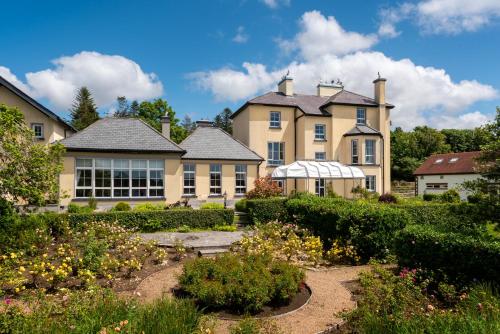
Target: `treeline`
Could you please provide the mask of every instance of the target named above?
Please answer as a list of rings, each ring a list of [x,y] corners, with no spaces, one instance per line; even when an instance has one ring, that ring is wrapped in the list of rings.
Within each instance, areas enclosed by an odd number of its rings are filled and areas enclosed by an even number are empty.
[[[478,151],[484,146],[496,139],[487,125],[473,129],[448,129],[438,130],[425,126],[420,126],[416,127],[411,131],[404,131],[399,127],[391,132],[391,178],[394,180],[403,180],[412,181],[414,178],[413,173],[417,167],[421,165],[424,160],[433,154],[440,153]]]
[[[185,115],[184,119],[181,121],[176,117],[176,113],[166,100],[160,98],[149,101],[128,101],[125,96],[117,97],[116,105],[117,107],[111,116],[116,117],[127,117],[140,118],[157,130],[161,132],[161,117],[167,115],[170,119],[170,137],[174,142],[179,143],[185,139],[195,128],[195,124],[189,115]],[[74,102],[70,111],[70,122],[72,126],[78,130],[82,130],[101,118],[91,93],[87,87],[82,87],[78,91]],[[231,109],[226,108],[212,119],[214,124],[229,133],[232,134],[232,125],[230,117],[232,113]]]

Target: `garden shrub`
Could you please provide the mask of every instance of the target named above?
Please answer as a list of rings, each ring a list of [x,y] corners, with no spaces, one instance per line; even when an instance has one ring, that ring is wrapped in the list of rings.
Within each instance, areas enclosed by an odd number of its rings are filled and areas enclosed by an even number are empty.
[[[435,201],[439,198],[439,194],[426,193],[422,195],[424,196],[422,197],[424,201]]]
[[[461,201],[459,193],[454,189],[450,189],[439,195],[439,199],[441,202],[452,203],[458,203]]]
[[[278,220],[282,222],[286,222],[289,220],[288,215],[287,209],[285,205],[287,198],[279,197],[273,197],[275,198],[261,199],[251,199],[247,200],[247,208],[249,216],[250,222],[257,223],[265,223]]]
[[[500,267],[500,241],[492,240],[482,236],[466,235],[462,233],[453,232],[431,225],[410,225],[401,231],[396,239],[396,253],[399,265],[407,267],[428,269],[447,276],[448,280],[460,283],[470,282],[476,280],[482,280],[500,283],[500,277],[497,272]]]
[[[127,203],[125,202],[119,202],[109,211],[129,211],[131,210],[131,206]]]
[[[224,209],[224,204],[222,203],[210,202],[206,202],[208,203],[203,203],[200,207],[200,209]]]
[[[278,186],[276,182],[274,182],[270,176],[266,176],[255,180],[254,183],[254,188],[248,192],[247,191],[246,198],[249,199],[259,199],[277,197],[281,196],[284,190]]]
[[[143,232],[152,232],[178,228],[184,225],[194,228],[208,229],[218,225],[233,225],[234,213],[233,209],[213,209],[199,210],[183,209],[176,210],[168,209],[170,210],[117,212],[100,212],[89,214],[76,214],[62,215],[60,219],[67,218],[72,226],[83,226],[87,223],[95,221],[100,222],[107,222],[109,223],[116,222],[124,227],[136,229]]]
[[[397,197],[394,195],[390,193],[384,193],[386,194],[382,194],[378,199],[378,202],[385,203],[397,203],[398,201]]]
[[[133,207],[133,211],[140,212],[154,211],[161,210],[165,210],[167,209],[167,205],[164,203],[155,203],[145,202],[147,203],[142,203],[138,204]]]
[[[79,205],[74,203],[70,203],[67,209],[68,213],[91,213],[95,210],[93,208],[89,206]]]
[[[245,198],[240,200],[235,203],[235,210],[239,212],[247,212],[247,198],[246,200]]]
[[[297,267],[283,261],[277,261],[265,256],[242,256],[234,254],[227,254],[214,258],[197,258],[186,263],[179,279],[179,283],[182,289],[196,300],[200,305],[214,309],[227,309],[231,311],[242,313],[257,313],[266,305],[280,305],[288,303],[299,290],[304,278],[304,272]]]

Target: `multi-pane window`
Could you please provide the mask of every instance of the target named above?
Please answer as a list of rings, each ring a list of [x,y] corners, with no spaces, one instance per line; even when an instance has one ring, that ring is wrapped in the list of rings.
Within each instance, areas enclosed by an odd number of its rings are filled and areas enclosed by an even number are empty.
[[[326,140],[326,125],[324,124],[315,124],[315,140]]]
[[[318,196],[324,197],[325,195],[325,183],[326,185],[325,179],[315,179],[315,194]]]
[[[376,176],[371,175],[367,175],[365,178],[365,187],[368,191],[373,192],[377,191],[376,190]]]
[[[268,164],[271,165],[282,165],[284,162],[284,143],[282,142],[268,142]]]
[[[368,164],[375,164],[375,140],[366,140],[365,143],[365,163]]]
[[[271,111],[270,114],[270,120],[269,127],[272,128],[281,128],[281,112],[273,111]]]
[[[196,169],[195,164],[189,163],[185,163],[183,166],[184,171],[183,190],[183,194],[185,195],[192,196],[196,194],[196,186],[195,177]]]
[[[104,198],[145,197],[164,197],[164,160],[104,159],[78,158],[76,161],[76,188],[75,197],[80,198],[86,198],[91,197]]]
[[[426,188],[429,189],[438,190],[436,189],[443,190],[447,190],[448,188],[448,183],[426,183]]]
[[[360,125],[366,125],[366,109],[364,108],[357,108],[356,115],[356,123]]]
[[[315,160],[318,161],[322,161],[326,160],[326,152],[315,152]]]
[[[31,128],[34,133],[35,138],[38,139],[44,139],[44,129],[43,124],[39,123],[32,123],[31,126]]]
[[[210,195],[222,195],[221,178],[221,172],[222,166],[219,164],[210,164]]]
[[[246,193],[247,175],[247,166],[245,165],[235,165],[235,193],[238,195],[242,195]]]
[[[285,183],[284,185],[284,180],[273,180],[273,184],[274,182],[282,191],[283,194],[285,190],[284,189]]]
[[[358,145],[358,141],[359,140],[355,139],[351,141],[351,164],[358,164],[359,162],[359,154]]]

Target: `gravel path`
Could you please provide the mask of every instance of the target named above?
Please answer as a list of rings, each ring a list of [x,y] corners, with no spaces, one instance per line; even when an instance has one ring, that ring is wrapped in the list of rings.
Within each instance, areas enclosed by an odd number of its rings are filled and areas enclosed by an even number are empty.
[[[278,316],[273,319],[285,334],[313,334],[327,329],[341,322],[341,319],[335,316],[336,313],[354,308],[356,304],[351,298],[351,292],[341,284],[347,281],[356,280],[360,272],[369,270],[370,266],[357,266],[353,267],[343,267],[317,271],[307,270],[306,275],[306,282],[312,291],[312,297],[308,304],[299,310],[286,315]],[[163,293],[171,295],[171,290],[177,283],[177,277],[182,271],[182,265],[178,264],[155,273],[148,277],[140,283],[135,292],[140,301],[149,302],[161,297]],[[216,334],[227,334],[229,326],[235,322],[227,320],[219,320]]]

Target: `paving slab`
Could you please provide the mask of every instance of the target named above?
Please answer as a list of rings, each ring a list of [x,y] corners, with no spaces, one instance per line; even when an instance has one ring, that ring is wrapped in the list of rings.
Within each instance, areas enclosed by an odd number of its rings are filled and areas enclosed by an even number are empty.
[[[214,231],[207,231],[203,232],[188,232],[188,233],[172,232],[139,233],[139,236],[146,240],[156,240],[160,246],[169,247],[173,247],[176,241],[180,240],[185,247],[194,248],[218,248],[229,247],[234,243],[242,239],[245,232],[241,231],[230,232]]]

